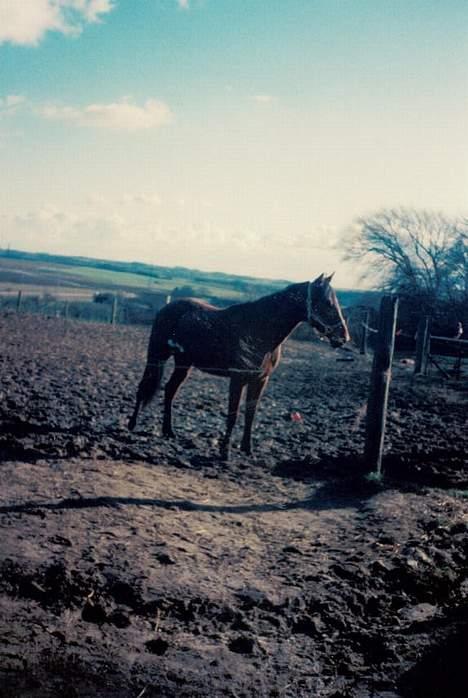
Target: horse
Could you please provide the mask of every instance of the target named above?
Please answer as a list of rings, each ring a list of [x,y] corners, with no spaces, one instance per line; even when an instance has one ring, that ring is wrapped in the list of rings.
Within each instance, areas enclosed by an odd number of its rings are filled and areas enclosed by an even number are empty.
[[[245,422],[241,450],[248,455],[252,453],[251,438],[253,422],[259,401],[273,372],[278,365],[281,357],[282,344],[298,324],[305,321],[328,339],[333,348],[340,347],[351,339],[335,292],[330,284],[333,274],[327,278],[322,274],[313,281],[292,284],[284,289],[254,301],[234,305],[221,309],[201,300],[191,298],[174,300],[163,307],[155,317],[149,341],[146,367],[138,387],[135,407],[128,424],[130,430],[134,429],[140,408],[149,404],[160,388],[165,365],[170,357],[174,357],[174,370],[165,386],[162,436],[170,438],[175,436],[172,424],[172,401],[193,367],[210,374],[230,378],[226,431],[220,443],[220,458],[228,461],[231,437],[238,415],[241,398],[246,390]]]

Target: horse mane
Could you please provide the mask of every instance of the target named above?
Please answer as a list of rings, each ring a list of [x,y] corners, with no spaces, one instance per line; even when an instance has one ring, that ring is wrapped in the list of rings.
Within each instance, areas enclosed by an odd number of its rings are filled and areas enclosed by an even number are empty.
[[[192,305],[195,305],[203,309],[210,310],[221,310],[220,306],[216,306],[203,299],[196,297],[192,297],[186,296],[188,297],[179,297],[174,299],[173,303],[178,302],[183,302],[188,303]]]
[[[240,303],[235,303],[227,307],[226,310],[236,308],[255,308],[264,306],[273,303],[277,300],[284,300],[285,296],[291,296],[293,300],[297,300],[299,303],[304,301],[305,302],[300,292],[300,288],[305,286],[306,282],[300,282],[298,283],[291,284],[279,290],[267,295],[262,296],[253,300]]]

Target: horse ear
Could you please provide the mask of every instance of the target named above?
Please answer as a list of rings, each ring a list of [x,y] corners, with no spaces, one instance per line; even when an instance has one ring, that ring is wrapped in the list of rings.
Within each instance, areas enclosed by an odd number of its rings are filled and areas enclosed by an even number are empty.
[[[329,284],[333,278],[333,277],[335,273],[334,271],[331,275],[325,278],[325,282]]]
[[[315,285],[320,285],[323,283],[324,279],[324,275],[323,273],[317,277],[312,283]]]

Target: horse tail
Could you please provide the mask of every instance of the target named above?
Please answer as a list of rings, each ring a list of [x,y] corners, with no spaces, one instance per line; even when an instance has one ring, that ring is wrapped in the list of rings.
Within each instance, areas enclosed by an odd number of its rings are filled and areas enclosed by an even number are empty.
[[[158,313],[153,324],[148,348],[147,361],[145,369],[137,390],[136,402],[134,411],[128,422],[128,429],[133,430],[136,424],[137,417],[140,409],[146,407],[155,397],[161,385],[165,364],[170,356],[167,346],[164,346],[165,332],[161,332],[160,312]]]
[[[159,361],[155,363],[148,363],[146,367],[142,378],[139,385],[137,396],[141,404],[142,408],[146,407],[154,398],[160,387],[164,371],[165,361]]]
[[[148,361],[142,378],[138,387],[135,408],[128,422],[128,427],[132,432],[135,427],[136,422],[140,409],[147,406],[155,396],[161,385],[166,360],[161,361]]]
[[[153,399],[157,393],[160,387],[164,371],[166,360],[160,361],[148,362],[145,368],[143,376],[138,387],[135,408],[128,424],[128,429],[133,430],[136,424],[137,417],[140,409],[146,407]]]
[[[175,301],[162,308],[158,313],[154,321],[149,342],[146,367],[138,388],[135,408],[128,424],[129,429],[133,430],[140,409],[148,405],[153,399],[159,390],[163,376],[165,364],[171,355],[172,351],[168,341],[172,336],[178,321],[187,310],[187,303],[183,301]]]

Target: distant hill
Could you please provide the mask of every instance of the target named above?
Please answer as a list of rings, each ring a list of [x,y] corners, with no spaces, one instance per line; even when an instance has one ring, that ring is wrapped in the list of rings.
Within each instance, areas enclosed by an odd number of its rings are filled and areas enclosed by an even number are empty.
[[[182,267],[167,267],[136,262],[121,262],[83,257],[24,252],[19,250],[0,249],[0,308],[11,308],[20,302],[25,311],[58,314],[66,313],[70,316],[105,321],[112,313],[113,298],[118,296],[119,314],[117,321],[148,324],[153,320],[154,314],[166,301],[168,296],[196,296],[221,306],[252,300],[283,288],[291,282],[287,280],[274,280],[217,272],[208,272]],[[338,289],[337,294],[343,307],[377,304],[380,294],[350,289]]]
[[[289,281],[261,279],[242,275],[234,275],[221,272],[209,272],[181,267],[167,267],[136,262],[121,262],[83,257],[24,252],[19,250],[3,249],[0,253],[0,282],[5,280],[2,276],[8,275],[8,282],[29,283],[34,276],[34,283],[40,283],[40,277],[46,284],[69,286],[81,285],[87,287],[134,289],[141,287],[170,294],[176,287],[187,286],[197,295],[223,298],[230,297],[233,301],[250,296],[265,295],[285,286]],[[16,272],[17,278],[12,277]]]

